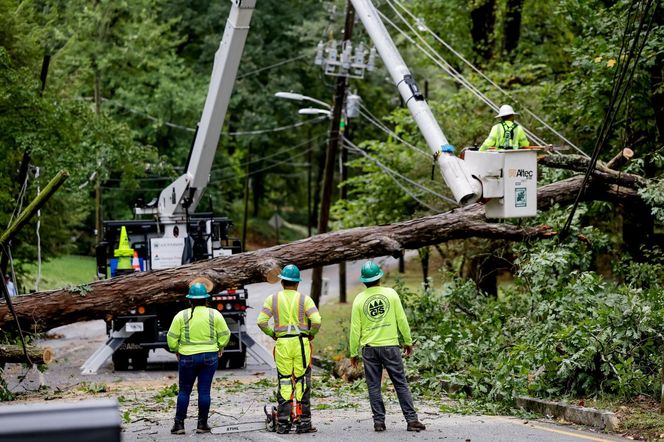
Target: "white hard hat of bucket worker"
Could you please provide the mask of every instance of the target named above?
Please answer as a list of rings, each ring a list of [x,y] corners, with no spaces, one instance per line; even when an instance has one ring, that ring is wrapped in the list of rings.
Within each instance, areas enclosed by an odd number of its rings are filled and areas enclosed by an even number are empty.
[[[518,113],[514,112],[512,106],[508,105],[502,105],[499,110],[499,112],[496,116],[496,118],[500,118],[509,116],[514,115],[518,115]]]

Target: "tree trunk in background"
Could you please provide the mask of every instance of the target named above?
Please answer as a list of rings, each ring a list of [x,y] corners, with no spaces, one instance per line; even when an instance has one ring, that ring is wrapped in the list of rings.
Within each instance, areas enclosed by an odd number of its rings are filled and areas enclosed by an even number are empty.
[[[622,221],[623,242],[625,249],[636,262],[644,262],[643,249],[650,249],[654,242],[654,218],[649,207],[639,204],[626,204],[622,207],[623,223]]]
[[[428,280],[429,276],[429,269],[430,251],[429,247],[424,247],[420,249],[419,248],[418,253],[421,261],[423,281],[425,289],[429,289],[429,284]]]
[[[316,156],[317,160],[317,169],[315,187],[313,194],[313,205],[312,209],[311,220],[312,226],[317,226],[318,220],[320,201],[323,178],[324,174],[325,164],[325,157],[326,157],[324,148],[319,148]]]
[[[473,41],[473,49],[476,55],[476,58],[480,64],[484,65],[493,58],[493,37],[495,25],[495,10],[496,4],[495,0],[484,0],[474,9],[470,11],[471,21],[471,34]]]
[[[658,141],[660,145],[664,145],[664,91],[662,87],[664,80],[664,55],[660,50],[656,56],[655,61],[649,71],[650,76],[651,98],[651,102],[654,113],[658,135]],[[660,26],[664,25],[664,7],[657,7],[653,21],[653,26]]]
[[[504,50],[509,60],[513,61],[515,56],[514,52],[518,45],[520,37],[520,29],[522,17],[522,9],[524,0],[507,0],[507,5],[504,26]]]
[[[252,176],[251,182],[252,186],[253,208],[252,217],[257,218],[259,215],[260,205],[260,201],[262,200],[264,188],[264,179],[265,175],[262,173],[258,173]],[[255,166],[257,170],[262,168],[262,162],[260,162]]]

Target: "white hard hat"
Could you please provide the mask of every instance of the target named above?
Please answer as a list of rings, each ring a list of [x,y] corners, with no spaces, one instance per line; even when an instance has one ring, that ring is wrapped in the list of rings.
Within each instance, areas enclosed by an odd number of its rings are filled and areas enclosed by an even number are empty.
[[[499,112],[496,116],[496,118],[504,117],[512,115],[518,115],[518,113],[514,112],[512,106],[508,105],[502,105],[499,110]]]

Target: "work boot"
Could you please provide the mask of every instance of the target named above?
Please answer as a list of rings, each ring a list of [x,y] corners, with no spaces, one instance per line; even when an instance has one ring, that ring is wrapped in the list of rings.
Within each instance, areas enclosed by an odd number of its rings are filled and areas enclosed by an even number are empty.
[[[301,424],[296,427],[296,433],[300,434],[305,433],[313,433],[317,432],[317,428],[313,427],[310,422],[306,424]]]
[[[281,434],[287,434],[289,433],[291,429],[291,425],[290,424],[284,425],[286,424],[278,424],[277,426],[276,433]]]
[[[171,434],[176,434],[180,435],[185,434],[184,421],[185,420],[177,419],[177,417],[174,421],[174,424],[171,430]]]
[[[406,423],[407,424],[407,431],[414,431],[419,432],[425,430],[426,430],[426,426],[417,420]]]
[[[375,422],[374,425],[374,431],[378,432],[382,432],[387,430],[386,429],[385,423]]]
[[[206,418],[199,417],[198,419],[198,423],[196,431],[196,433],[209,433],[211,432],[211,428],[208,424],[208,419]]]

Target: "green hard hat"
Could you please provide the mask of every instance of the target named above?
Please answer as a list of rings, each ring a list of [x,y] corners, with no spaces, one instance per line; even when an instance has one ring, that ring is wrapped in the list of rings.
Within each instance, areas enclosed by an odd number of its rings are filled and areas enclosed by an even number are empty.
[[[200,283],[193,283],[190,287],[186,298],[191,299],[205,299],[210,297],[204,284]]]
[[[367,261],[362,267],[360,281],[363,282],[372,282],[377,280],[381,278],[384,274],[380,267],[372,261]]]
[[[290,264],[285,266],[281,272],[279,276],[280,279],[289,281],[298,282],[302,281],[299,268],[294,265]]]

